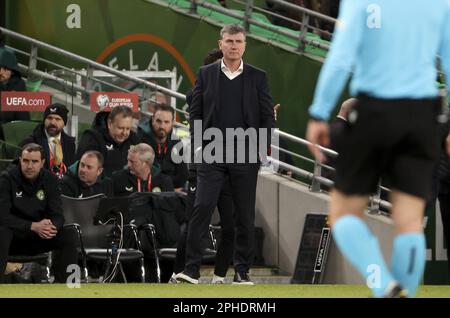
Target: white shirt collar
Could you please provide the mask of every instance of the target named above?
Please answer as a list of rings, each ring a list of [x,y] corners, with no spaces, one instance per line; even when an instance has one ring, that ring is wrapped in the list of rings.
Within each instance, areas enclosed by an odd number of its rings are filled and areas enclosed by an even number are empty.
[[[232,80],[238,76],[243,72],[243,60],[241,59],[240,65],[238,69],[234,72],[231,72],[227,66],[225,64],[223,59],[221,59],[221,69],[224,74],[231,80]]]
[[[44,128],[44,131],[45,133],[49,144],[52,144],[54,139],[61,140],[61,133],[56,136],[53,137],[48,135],[47,131]]]

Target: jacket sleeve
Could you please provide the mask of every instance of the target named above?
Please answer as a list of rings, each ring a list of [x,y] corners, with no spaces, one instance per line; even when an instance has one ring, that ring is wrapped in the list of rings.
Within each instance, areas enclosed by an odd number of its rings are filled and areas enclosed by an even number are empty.
[[[197,136],[193,133],[196,132],[202,134],[202,131],[196,131],[194,128],[194,123],[199,120],[203,120],[203,73],[201,68],[198,74],[198,78],[192,92],[191,102],[189,106],[189,121],[190,127],[191,145],[191,149],[192,155],[194,150],[194,140],[197,140],[197,144],[199,141],[201,146],[202,135]]]
[[[176,171],[174,180],[173,181],[175,188],[179,188],[184,186],[186,182],[188,177],[188,173],[187,166],[185,163],[175,164],[175,171]]]
[[[102,148],[99,144],[94,135],[96,133],[90,130],[86,130],[83,134],[78,146],[75,157],[75,161],[80,160],[82,156],[86,151],[90,150],[94,150],[98,151],[104,155],[104,149],[100,149]]]
[[[0,189],[2,189],[0,196],[0,225],[13,229],[20,230],[24,231],[31,230],[31,221],[25,220],[16,216],[11,213],[12,203],[12,199],[11,195],[12,191],[11,183],[6,176],[0,176]]]
[[[104,181],[104,194],[108,197],[113,197],[114,195],[114,187],[113,180],[107,177],[106,177]]]
[[[62,194],[69,197],[76,197],[76,195],[77,195],[75,190],[72,186],[71,181],[68,176],[64,176],[59,182],[59,187],[61,194]]]
[[[57,183],[58,182],[56,178],[51,176],[46,179],[46,192],[47,200],[46,213],[46,217],[50,219],[55,226],[59,231],[65,223],[62,207],[61,193]]]
[[[272,130],[275,126],[274,113],[273,107],[274,105],[270,91],[267,78],[266,73],[264,72],[259,83],[258,90],[259,107],[260,115],[259,117],[260,119],[259,127],[267,129],[267,138],[266,143],[267,147],[267,151],[270,152],[271,136]]]
[[[173,182],[171,178],[163,174],[161,174],[161,191],[166,192],[171,192],[175,190]]]

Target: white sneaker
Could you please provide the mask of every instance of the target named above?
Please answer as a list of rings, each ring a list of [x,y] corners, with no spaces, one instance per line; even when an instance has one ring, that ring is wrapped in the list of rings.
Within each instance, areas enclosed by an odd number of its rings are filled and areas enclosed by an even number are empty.
[[[176,274],[174,273],[173,273],[168,282],[168,284],[177,284],[179,283],[176,278]]]
[[[185,283],[194,284],[198,284],[198,279],[196,279],[188,275],[183,272],[179,273],[175,276],[175,277],[178,283]]]
[[[214,275],[212,279],[211,284],[224,284],[224,277],[219,277],[221,276]]]

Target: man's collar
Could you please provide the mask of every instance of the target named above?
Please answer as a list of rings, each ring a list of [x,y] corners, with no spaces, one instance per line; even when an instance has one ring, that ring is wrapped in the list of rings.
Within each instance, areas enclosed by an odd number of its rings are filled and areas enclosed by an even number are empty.
[[[52,142],[53,139],[56,139],[61,140],[61,133],[54,137],[50,136],[45,129],[44,127],[44,131],[46,136],[49,143]]]
[[[225,70],[231,72],[227,66],[225,65],[224,60],[222,57],[221,62],[221,70]],[[240,65],[238,69],[234,72],[232,73],[241,72],[243,71],[243,60],[241,59]]]

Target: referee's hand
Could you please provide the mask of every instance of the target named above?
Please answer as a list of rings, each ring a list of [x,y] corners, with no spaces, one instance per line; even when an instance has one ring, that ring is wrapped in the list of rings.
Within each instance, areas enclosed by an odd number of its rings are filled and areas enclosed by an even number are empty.
[[[326,158],[322,152],[317,145],[320,145],[325,147],[329,147],[329,126],[327,122],[319,121],[311,119],[308,123],[306,134],[306,139],[311,143],[308,147],[310,151],[319,162],[324,162]]]

